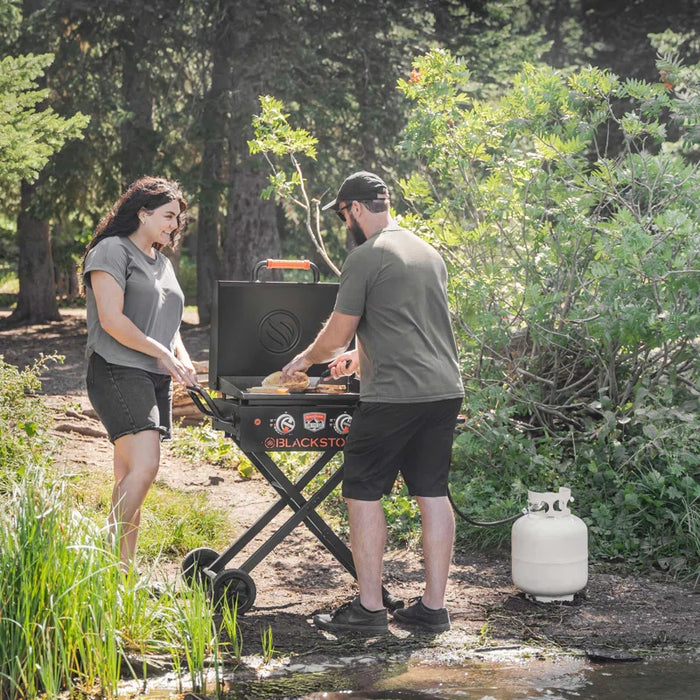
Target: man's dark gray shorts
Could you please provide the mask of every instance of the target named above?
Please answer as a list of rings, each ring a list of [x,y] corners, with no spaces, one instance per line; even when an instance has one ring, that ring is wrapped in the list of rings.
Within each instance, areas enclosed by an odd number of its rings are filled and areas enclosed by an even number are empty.
[[[397,476],[401,473],[411,496],[439,497],[447,495],[448,478],[456,421],[462,402],[461,398],[421,403],[401,404],[360,402],[354,412],[351,427],[344,450],[344,477],[342,491],[344,497],[358,500],[375,501],[390,493]]]
[[[170,439],[172,421],[171,376],[146,371],[141,369],[117,365],[108,362],[96,353],[92,353],[88,361],[86,381],[88,394],[91,403],[108,433],[110,441],[114,442],[124,435],[137,433],[146,430],[156,430],[161,433],[162,439]]]

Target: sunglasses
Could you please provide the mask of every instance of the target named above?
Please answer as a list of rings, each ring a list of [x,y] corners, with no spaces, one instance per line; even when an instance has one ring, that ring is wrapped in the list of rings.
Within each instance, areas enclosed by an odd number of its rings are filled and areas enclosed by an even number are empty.
[[[352,201],[343,206],[336,210],[336,215],[340,218],[342,222],[346,223],[346,216],[343,212],[348,209],[351,208],[353,202]]]

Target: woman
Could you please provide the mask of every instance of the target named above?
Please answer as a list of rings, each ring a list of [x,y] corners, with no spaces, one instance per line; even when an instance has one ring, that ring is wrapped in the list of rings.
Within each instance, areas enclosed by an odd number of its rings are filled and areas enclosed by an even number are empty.
[[[145,177],[133,183],[99,224],[87,248],[83,266],[83,275],[87,296],[87,386],[89,399],[105,427],[114,446],[114,483],[110,529],[118,537],[122,564],[126,571],[134,560],[142,504],[159,470],[160,440],[170,438],[172,401],[171,378],[184,385],[196,384],[196,374],[179,332],[184,305],[184,297],[169,260],[161,251],[165,246],[174,245],[184,223],[186,203],[177,183],[158,178]]]

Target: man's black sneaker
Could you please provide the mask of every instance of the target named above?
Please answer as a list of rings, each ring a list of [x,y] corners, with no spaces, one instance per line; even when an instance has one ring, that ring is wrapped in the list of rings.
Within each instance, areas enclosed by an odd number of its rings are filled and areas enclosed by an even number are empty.
[[[387,612],[385,608],[378,611],[370,611],[361,606],[359,595],[351,601],[342,605],[336,610],[329,614],[322,614],[314,616],[314,623],[318,628],[335,633],[346,633],[353,632],[370,635],[379,635],[388,633]]]
[[[445,607],[435,610],[426,607],[422,602],[421,598],[417,597],[408,602],[413,603],[405,608],[399,608],[393,612],[393,618],[395,622],[401,625],[431,632],[442,632],[450,629],[450,624],[449,613]]]

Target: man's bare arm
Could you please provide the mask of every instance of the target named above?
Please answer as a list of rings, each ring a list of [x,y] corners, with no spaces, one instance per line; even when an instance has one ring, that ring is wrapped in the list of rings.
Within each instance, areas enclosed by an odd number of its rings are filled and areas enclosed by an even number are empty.
[[[297,371],[306,371],[311,365],[332,360],[346,349],[354,337],[360,318],[359,316],[353,316],[334,311],[326,322],[314,341],[282,369],[284,375],[290,375]]]

